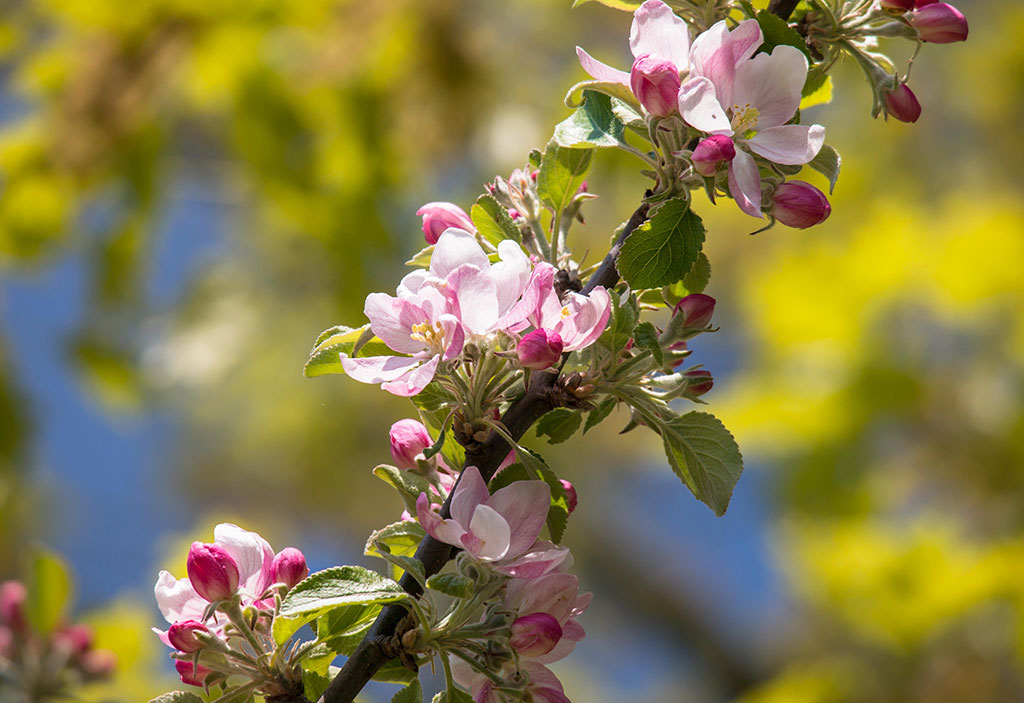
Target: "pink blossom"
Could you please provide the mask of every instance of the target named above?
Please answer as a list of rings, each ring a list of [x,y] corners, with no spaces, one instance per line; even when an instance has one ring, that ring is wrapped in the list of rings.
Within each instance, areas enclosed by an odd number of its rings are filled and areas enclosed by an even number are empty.
[[[563,304],[553,286],[556,268],[544,261],[536,266],[520,301],[511,309],[502,322],[510,329],[519,330],[531,325],[536,329],[541,329],[558,334],[563,343],[563,352],[573,351],[584,348],[595,342],[604,330],[611,312],[611,298],[603,287],[596,287],[588,296],[569,291]]]
[[[417,469],[417,461],[421,458],[425,449],[433,445],[433,441],[424,425],[419,421],[412,419],[405,419],[394,422],[389,431],[390,448],[391,454],[397,468],[405,470]]]
[[[830,216],[831,207],[825,194],[811,184],[797,180],[784,182],[776,191],[772,206],[772,215],[780,222],[788,226],[796,228],[807,228],[822,223]]]
[[[593,78],[599,81],[621,84],[632,90],[640,102],[653,114],[665,116],[674,112],[676,106],[666,99],[670,87],[678,88],[680,74],[689,68],[688,50],[690,45],[688,27],[682,19],[674,15],[670,7],[660,0],[648,0],[635,10],[630,34],[629,45],[635,60],[632,72],[621,71],[596,60],[580,47],[575,48],[582,67]]]
[[[274,557],[272,564],[273,578],[275,583],[283,583],[290,589],[307,577],[309,572],[305,558],[301,551],[292,547],[286,547]]]
[[[237,565],[228,552],[218,545],[194,542],[188,554],[187,567],[189,578],[196,592],[207,601],[213,602],[230,599],[234,594],[238,586],[239,574]]]
[[[571,703],[564,693],[563,686],[555,674],[537,660],[520,660],[518,671],[518,677],[526,680],[525,689],[529,697],[534,703]],[[503,703],[508,700],[497,688],[488,676],[477,671],[463,660],[452,656],[451,661],[451,669],[455,681],[469,690],[474,703]]]
[[[824,143],[824,128],[819,125],[808,126],[788,124],[798,109],[808,68],[807,58],[792,46],[778,46],[769,54],[752,55],[764,40],[756,21],[747,19],[730,32],[724,21],[717,23],[695,40],[690,52],[692,68],[690,79],[682,86],[679,96],[679,109],[686,122],[702,131],[731,137],[735,145],[735,155],[729,165],[729,184],[731,195],[743,211],[754,217],[761,217],[761,185],[758,165],[748,150],[772,162],[785,165],[799,165],[811,161]]]
[[[910,15],[910,23],[916,29],[922,41],[934,43],[952,43],[966,40],[968,36],[968,25],[965,17],[956,7],[942,2],[930,2],[922,6],[919,2],[917,9]]]
[[[550,504],[550,488],[542,481],[518,481],[497,491],[491,496],[478,468],[470,466],[463,471],[452,498],[450,519],[442,519],[432,508],[426,492],[421,494],[417,502],[417,512],[420,522],[429,534],[440,541],[463,548],[476,559],[491,562],[515,560],[528,552],[535,543],[547,517]]]
[[[558,571],[553,571],[539,577],[530,579],[514,578],[506,588],[505,605],[520,617],[543,612],[555,619],[561,628],[561,635],[557,643],[548,651],[533,657],[537,661],[545,664],[558,661],[568,655],[573,649],[576,643],[584,638],[585,632],[575,619],[588,608],[592,598],[592,593],[579,594],[579,581],[575,575]]]
[[[415,214],[422,216],[422,227],[425,238],[428,244],[435,244],[443,232],[452,227],[465,230],[475,231],[475,227],[469,215],[456,204],[448,202],[433,202],[423,205]]]
[[[518,360],[523,367],[534,370],[541,370],[549,368],[559,360],[564,347],[563,341],[558,333],[542,329],[537,329],[524,336],[517,345],[516,350]]]
[[[913,123],[919,119],[922,111],[921,105],[912,90],[905,84],[900,83],[895,89],[884,94],[886,109],[887,114],[902,122]]]
[[[64,647],[73,657],[80,657],[93,646],[93,633],[91,628],[82,624],[74,624],[66,627],[55,633],[54,638],[54,642],[60,646]]]

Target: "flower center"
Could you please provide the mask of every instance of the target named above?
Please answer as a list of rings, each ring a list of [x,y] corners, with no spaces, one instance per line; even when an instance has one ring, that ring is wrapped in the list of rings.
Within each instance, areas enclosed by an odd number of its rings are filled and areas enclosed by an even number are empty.
[[[731,124],[734,131],[738,134],[745,136],[750,136],[746,133],[755,131],[758,123],[759,114],[759,110],[747,103],[743,107],[735,104],[732,107],[732,117]]]
[[[563,320],[567,318],[571,315],[571,312],[568,306],[564,306],[561,310],[561,319],[564,319]]]
[[[422,323],[416,324],[411,326],[412,334],[409,336],[414,340],[421,342],[432,350],[438,350],[443,347],[444,335],[444,330],[440,322],[436,322],[431,325],[427,320]]]

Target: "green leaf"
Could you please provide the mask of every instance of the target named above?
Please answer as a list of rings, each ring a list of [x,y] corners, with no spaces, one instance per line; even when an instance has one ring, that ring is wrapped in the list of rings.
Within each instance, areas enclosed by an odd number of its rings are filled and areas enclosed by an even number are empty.
[[[654,288],[672,284],[683,278],[690,270],[697,258],[704,240],[704,229],[700,218],[691,210],[686,202],[680,199],[666,201],[651,218],[633,232],[625,241],[618,257],[617,268],[632,289]]]
[[[400,571],[409,571],[422,584],[426,578],[425,571],[422,563],[413,557],[420,543],[426,534],[418,522],[399,521],[374,532],[369,537],[365,546],[364,553],[369,556],[375,556],[386,560]],[[402,576],[397,570],[392,576],[396,581]]]
[[[818,105],[830,103],[832,97],[833,85],[831,76],[822,73],[820,76],[810,77],[805,85],[802,93],[803,97],[798,108],[802,110]]]
[[[522,463],[514,463],[500,471],[497,475],[493,476],[488,485],[489,490],[491,494],[502,488],[512,484],[513,482],[523,480],[534,480],[537,478],[529,472]]]
[[[733,436],[717,418],[707,413],[693,411],[671,419],[661,425],[664,448],[671,467],[691,490],[697,498],[708,505],[719,516],[724,514],[728,506],[733,490],[743,470],[742,457]]]
[[[391,703],[423,703],[423,693],[421,685],[417,678],[410,685],[396,693],[391,700]]]
[[[475,591],[474,583],[470,578],[453,573],[441,573],[431,576],[427,581],[427,587],[434,590],[456,598],[467,599],[471,597]]]
[[[658,334],[656,329],[651,322],[643,322],[636,327],[634,331],[634,338],[637,346],[642,349],[650,351],[659,367],[664,365],[664,354],[661,344],[658,339]]]
[[[561,146],[570,147],[590,146],[595,147],[610,147],[619,146],[623,141],[624,126],[621,120],[614,114],[609,96],[595,91],[583,90],[583,105],[577,109],[567,118],[556,126],[553,139]]]
[[[832,193],[839,176],[841,167],[841,158],[838,152],[826,143],[808,165],[823,175],[829,180],[830,188],[829,192]]]
[[[632,112],[639,115],[641,107],[639,102],[629,87],[620,83],[595,80],[586,80],[576,84],[570,88],[564,99],[564,103],[571,108],[578,108],[583,105],[585,99],[584,92],[598,92],[611,98],[613,111],[616,102],[622,105],[627,105]]]
[[[471,209],[470,216],[479,233],[488,241],[496,246],[502,241],[509,239],[521,243],[521,232],[509,215],[506,209],[500,205],[494,197],[488,194],[484,194],[479,197]]]
[[[51,632],[64,620],[68,610],[72,589],[71,578],[67,567],[62,559],[55,553],[41,547],[33,550],[29,560],[29,576],[27,586],[26,614],[30,623],[38,633],[47,634]]]
[[[315,623],[315,628],[318,638],[323,641],[323,645],[337,654],[350,655],[361,641],[382,609],[381,604],[370,604],[335,609],[318,618]]]
[[[302,372],[308,378],[329,374],[344,374],[339,354],[344,353],[350,356],[356,343],[370,325],[365,325],[359,328],[340,326],[330,328],[319,336]],[[399,355],[378,338],[374,337],[360,348],[358,356],[362,357],[373,356],[395,356]]]
[[[762,10],[757,13],[756,19],[762,30],[764,41],[759,50],[770,54],[775,47],[782,45],[792,46],[798,49],[810,59],[810,54],[803,37],[784,20],[767,10]]]
[[[331,662],[337,657],[337,653],[333,651],[325,644],[321,643],[311,649],[301,661],[301,675],[305,696],[312,701],[318,700],[330,683],[331,678]]]
[[[390,683],[409,684],[417,680],[417,674],[404,666],[399,659],[392,659],[381,667],[372,677],[374,681]]]
[[[616,399],[612,397],[608,397],[601,401],[593,410],[589,412],[584,428],[584,434],[607,418],[614,408],[616,404]]]
[[[472,697],[467,693],[459,689],[455,688],[456,689],[444,690],[434,696],[431,703],[473,703]]]
[[[579,427],[582,419],[580,411],[558,408],[547,413],[537,422],[536,433],[538,437],[547,436],[549,444],[557,444],[565,441],[574,434]]]
[[[701,251],[690,270],[683,279],[682,283],[686,291],[682,297],[688,294],[697,293],[702,293],[710,281],[711,273],[711,268],[710,263],[706,255]]]
[[[302,668],[301,673],[301,679],[303,686],[305,696],[308,700],[317,701],[328,687],[330,683],[330,679],[326,676],[317,672]]]
[[[632,336],[639,314],[638,302],[635,295],[622,296],[612,292],[611,296],[613,305],[611,320],[599,339],[599,343],[604,346],[615,356],[627,345]]]
[[[304,625],[337,608],[387,603],[408,599],[408,595],[396,582],[364,568],[356,566],[343,566],[331,568],[312,574],[293,588],[283,600],[280,612],[273,625],[275,639],[280,645]]]
[[[149,703],[203,703],[203,699],[193,693],[184,691],[174,691],[162,694],[150,700]]]
[[[537,189],[540,200],[557,214],[566,208],[574,199],[589,170],[594,152],[593,148],[575,148],[560,146],[553,140],[546,146],[537,180]]]
[[[416,501],[421,493],[429,493],[429,482],[424,478],[416,474],[407,471],[403,471],[393,466],[387,465],[379,465],[373,470],[374,475],[390,485],[398,492],[410,513],[416,513]]]
[[[434,249],[434,245],[429,245],[422,249],[409,260],[405,262],[405,265],[412,267],[423,268],[428,268],[432,255]]]

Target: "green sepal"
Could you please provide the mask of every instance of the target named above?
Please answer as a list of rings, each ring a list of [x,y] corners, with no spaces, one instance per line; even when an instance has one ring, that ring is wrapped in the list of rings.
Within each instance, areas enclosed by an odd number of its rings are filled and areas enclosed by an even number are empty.
[[[426,584],[428,588],[453,597],[463,599],[468,599],[475,593],[474,582],[470,579],[461,575],[453,573],[440,573],[432,576],[428,579]]]

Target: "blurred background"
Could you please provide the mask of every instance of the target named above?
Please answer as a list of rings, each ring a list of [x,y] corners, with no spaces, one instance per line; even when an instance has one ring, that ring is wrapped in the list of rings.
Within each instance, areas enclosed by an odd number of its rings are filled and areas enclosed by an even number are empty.
[[[212,539],[212,525],[228,520],[305,551],[313,570],[339,563],[375,564],[361,553],[366,534],[399,514],[399,500],[369,472],[388,457],[387,426],[410,412],[405,402],[341,377],[303,379],[301,368],[317,333],[335,323],[361,324],[364,295],[392,288],[423,240],[415,210],[429,200],[453,200],[467,209],[486,181],[521,165],[568,112],[560,99],[583,76],[573,44],[614,65],[627,67],[629,15],[592,3],[571,11],[568,0],[350,2],[345,0],[5,0],[0,22],[0,579],[20,576],[33,545],[44,544],[66,557],[77,585],[74,615],[97,626],[97,645],[117,650],[122,665],[116,680],[83,691],[85,700],[140,701],[177,685],[166,649],[147,628],[162,623],[151,592],[160,567],[182,575],[188,542]],[[558,670],[573,701],[809,703],[1010,701],[1024,699],[1024,129],[1024,6],[993,0],[956,0],[972,26],[966,44],[924,46],[910,81],[925,110],[917,125],[870,120],[870,90],[853,64],[839,66],[833,102],[807,112],[845,158],[829,222],[807,231],[776,228],[750,238],[757,225],[728,202],[695,204],[706,224],[720,332],[697,339],[694,357],[716,376],[709,407],[736,435],[748,464],[728,513],[717,520],[667,468],[657,440],[642,430],[620,437],[621,412],[585,438],[543,450],[554,468],[576,485],[581,503],[566,535],[594,604],[583,620],[589,636]],[[590,176],[586,226],[577,229],[576,253],[592,263],[603,255],[610,231],[630,214],[646,186],[629,155],[602,151]],[[368,688],[366,700],[388,700],[395,687]]]

